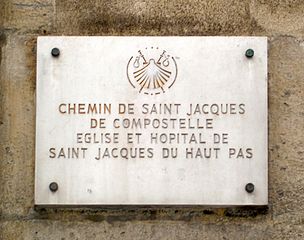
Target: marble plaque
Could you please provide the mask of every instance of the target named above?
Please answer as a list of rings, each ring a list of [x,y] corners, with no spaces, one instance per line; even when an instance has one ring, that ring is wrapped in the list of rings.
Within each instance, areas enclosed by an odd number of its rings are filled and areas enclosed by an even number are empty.
[[[263,37],[39,37],[37,45],[36,139],[35,204],[49,206],[118,205],[208,205],[213,206],[266,205],[268,200],[267,119],[267,38]]]

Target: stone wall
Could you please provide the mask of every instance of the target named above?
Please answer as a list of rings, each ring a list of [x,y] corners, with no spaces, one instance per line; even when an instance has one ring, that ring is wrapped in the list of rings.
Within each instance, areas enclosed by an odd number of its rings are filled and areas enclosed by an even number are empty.
[[[0,199],[0,240],[27,239],[205,239],[304,239],[304,111],[304,0],[215,0],[211,1],[195,0],[148,0],[109,0],[0,0]],[[137,208],[56,209],[34,208],[35,97],[36,38],[40,35],[215,35],[268,36],[269,42],[269,207],[249,208],[207,208],[203,207]]]

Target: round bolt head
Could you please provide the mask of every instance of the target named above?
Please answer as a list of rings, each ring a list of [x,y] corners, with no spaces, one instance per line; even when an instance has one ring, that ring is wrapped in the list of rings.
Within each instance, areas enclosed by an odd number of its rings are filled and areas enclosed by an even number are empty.
[[[252,49],[247,49],[245,53],[245,56],[248,58],[252,58],[254,55],[254,50]]]
[[[49,187],[50,191],[55,192],[58,190],[58,184],[55,182],[51,182],[53,183],[50,183]]]
[[[53,48],[51,52],[52,56],[54,57],[58,57],[60,54],[60,50],[57,48]]]
[[[245,189],[248,193],[252,193],[254,190],[254,184],[250,183],[248,183],[247,185],[246,183]]]

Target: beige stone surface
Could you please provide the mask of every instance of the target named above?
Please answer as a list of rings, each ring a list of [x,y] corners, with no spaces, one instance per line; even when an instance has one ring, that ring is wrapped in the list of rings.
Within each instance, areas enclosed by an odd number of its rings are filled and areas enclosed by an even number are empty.
[[[251,29],[251,19],[249,15],[249,6],[246,1],[228,0],[207,1],[195,0],[190,1],[180,0],[171,1],[163,0],[158,0],[142,1],[132,0],[128,1],[114,0],[110,2],[106,1],[82,0],[78,1],[69,0],[65,1],[56,1],[56,7],[57,33],[84,35],[183,35],[216,35],[220,34],[231,35],[246,35],[250,33]]]
[[[303,19],[304,7],[304,0],[251,0],[250,3],[250,12],[255,22],[269,34],[270,33],[274,35],[284,35],[303,36],[304,30],[304,23]]]
[[[3,23],[3,27],[7,29],[11,29],[19,32],[28,33],[45,34],[49,33],[52,28],[54,19],[55,5],[55,1],[51,0],[0,0],[5,2],[5,7],[3,8],[4,16],[2,16]]]
[[[304,123],[304,2],[300,0],[247,0],[243,1],[225,0],[204,1],[190,0],[165,1],[161,0],[142,1],[130,0],[123,1],[63,0],[0,0],[0,239],[8,240],[23,239],[186,239],[304,239],[304,143],[303,139]],[[269,40],[269,208],[246,208],[212,209],[199,207],[187,208],[179,208],[87,209],[37,209],[33,207],[34,179],[35,94],[36,39],[37,35],[266,35]]]

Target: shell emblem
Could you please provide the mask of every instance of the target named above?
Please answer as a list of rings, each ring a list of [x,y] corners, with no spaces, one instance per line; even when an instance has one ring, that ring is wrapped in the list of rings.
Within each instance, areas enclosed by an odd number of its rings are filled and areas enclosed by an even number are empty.
[[[163,93],[170,89],[175,82],[177,75],[177,66],[175,58],[173,57],[164,50],[161,50],[157,47],[152,47],[147,49],[146,47],[144,51],[138,50],[137,54],[131,57],[127,65],[127,73],[128,79],[131,85],[141,93],[149,95],[155,95]]]

